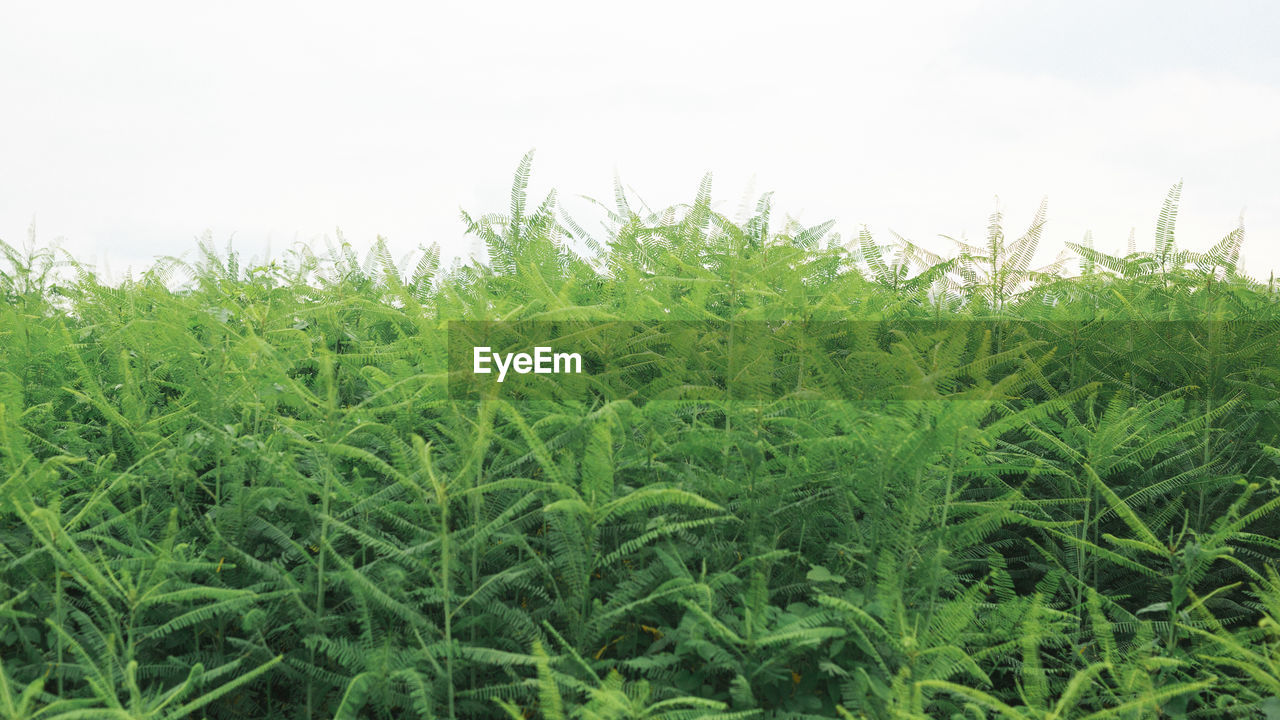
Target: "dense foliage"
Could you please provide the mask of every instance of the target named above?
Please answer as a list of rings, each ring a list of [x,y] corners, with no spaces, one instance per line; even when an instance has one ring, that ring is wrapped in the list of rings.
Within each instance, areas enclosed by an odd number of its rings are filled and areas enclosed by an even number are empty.
[[[3,246],[0,321],[0,718],[284,717],[867,718],[1280,717],[1280,423],[1280,292],[1236,273],[1240,229],[1198,254],[1173,242],[1179,187],[1160,213],[1153,249],[1118,257],[1073,244],[1081,272],[1030,268],[1045,219],[1042,205],[1026,233],[1009,240],[997,213],[985,245],[958,243],[955,257],[936,257],[900,237],[891,246],[773,220],[767,196],[737,223],[711,210],[709,179],[690,205],[652,213],[619,193],[595,235],[546,202],[526,207],[527,157],[518,170],[509,213],[463,218],[489,251],[488,263],[439,268],[436,250],[398,269],[380,241],[362,264],[345,244],[323,258],[302,247],[283,260],[250,266],[203,243],[198,262],[165,261],[115,287],[45,249]],[[913,381],[910,401],[849,402],[849,366],[795,369],[795,391],[726,400],[680,389],[705,384],[693,362],[657,373],[663,392],[591,394],[550,403],[458,399],[447,393],[445,337],[449,320],[622,320],[854,320],[885,329],[883,350]],[[1015,330],[992,340],[1004,321],[1076,334],[1078,353],[1044,354]],[[889,332],[898,322],[965,320],[966,331]],[[1094,361],[1121,337],[1131,370],[1119,374]],[[1166,332],[1187,321],[1203,332]]]

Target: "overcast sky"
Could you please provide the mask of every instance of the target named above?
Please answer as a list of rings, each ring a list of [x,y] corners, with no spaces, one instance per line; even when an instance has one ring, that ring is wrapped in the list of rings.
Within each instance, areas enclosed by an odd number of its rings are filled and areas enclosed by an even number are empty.
[[[960,2],[900,3],[775,2],[763,4],[652,0],[643,3],[469,2],[444,10],[434,3],[88,2],[7,3],[0,22],[0,239],[20,244],[34,218],[40,241],[53,241],[118,276],[154,256],[191,251],[204,231],[252,256],[342,234],[362,249],[382,234],[398,255],[437,241],[447,257],[470,251],[458,212],[504,211],[514,169],[524,151],[537,148],[531,194],[557,188],[575,216],[592,217],[573,196],[611,197],[614,172],[652,207],[690,201],[704,172],[714,173],[713,197],[732,214],[753,176],[755,192],[774,190],[777,209],[812,224],[832,217],[846,236],[864,223],[884,242],[890,229],[940,251],[949,247],[939,234],[980,238],[998,196],[1012,232],[1026,227],[1042,195],[1049,198],[1046,257],[1091,229],[1100,250],[1122,251],[1131,227],[1148,249],[1161,203],[1170,185],[1185,180],[1178,244],[1203,250],[1245,218],[1247,271],[1259,277],[1280,266],[1280,6],[1273,2]]]

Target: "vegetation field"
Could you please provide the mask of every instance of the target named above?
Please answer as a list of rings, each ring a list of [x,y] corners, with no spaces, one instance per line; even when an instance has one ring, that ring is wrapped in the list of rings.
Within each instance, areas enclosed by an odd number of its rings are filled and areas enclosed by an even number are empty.
[[[304,247],[256,264],[203,242],[194,261],[163,260],[118,284],[47,248],[2,245],[0,325],[0,718],[1042,718],[1280,718],[1280,288],[1237,272],[1242,228],[1186,252],[1173,239],[1180,188],[1172,188],[1150,238],[1121,257],[1071,243],[1061,264],[1032,269],[1047,211],[1030,209],[1014,231],[997,212],[983,241],[956,241],[954,256],[938,257],[902,238],[837,237],[830,222],[808,227],[774,216],[767,196],[732,220],[711,209],[709,178],[688,205],[653,211],[617,192],[594,230],[559,211],[554,198],[526,203],[530,157],[523,160],[505,213],[463,218],[489,258],[441,269],[435,248],[396,264],[381,240],[361,259],[344,243],[322,255]],[[451,385],[462,370],[449,353],[450,327],[472,322],[577,323],[576,347],[613,364],[607,377],[531,376],[508,387]]]

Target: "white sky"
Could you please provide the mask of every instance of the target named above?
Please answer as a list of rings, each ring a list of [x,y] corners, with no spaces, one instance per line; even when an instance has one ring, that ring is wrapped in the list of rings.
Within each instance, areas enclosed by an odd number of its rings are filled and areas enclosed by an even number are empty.
[[[438,241],[447,257],[469,251],[458,211],[505,211],[513,170],[524,151],[537,147],[531,191],[537,201],[554,186],[580,221],[592,218],[576,195],[611,198],[614,171],[653,207],[692,200],[703,172],[715,173],[714,198],[732,214],[754,174],[756,192],[775,190],[776,209],[810,224],[834,217],[845,236],[864,223],[885,243],[889,228],[939,251],[950,247],[938,234],[981,238],[998,194],[1012,234],[1026,227],[1042,195],[1050,199],[1045,258],[1092,228],[1099,249],[1122,252],[1131,226],[1146,249],[1166,190],[1184,179],[1178,244],[1202,250],[1246,217],[1246,269],[1263,278],[1280,263],[1280,4],[1265,2],[956,1],[924,3],[775,2],[767,4],[652,1],[641,3],[400,3],[233,2],[7,3],[0,15],[0,239],[20,244],[34,218],[39,236],[119,274],[158,255],[191,252],[204,231],[252,256],[334,236],[335,227],[361,249],[383,234],[398,255]]]

